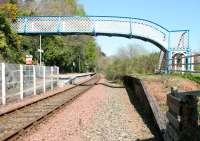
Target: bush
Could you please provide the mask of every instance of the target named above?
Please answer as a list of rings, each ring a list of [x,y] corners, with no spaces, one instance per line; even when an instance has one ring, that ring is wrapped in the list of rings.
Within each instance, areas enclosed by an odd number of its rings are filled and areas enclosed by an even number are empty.
[[[155,69],[155,65],[156,67],[159,59],[159,54],[157,53],[147,53],[142,47],[138,46],[128,46],[130,47],[121,49],[117,55],[111,58],[108,59],[112,60],[107,65],[105,71],[107,79],[114,80],[120,79],[123,76],[129,74],[135,74],[154,73]]]

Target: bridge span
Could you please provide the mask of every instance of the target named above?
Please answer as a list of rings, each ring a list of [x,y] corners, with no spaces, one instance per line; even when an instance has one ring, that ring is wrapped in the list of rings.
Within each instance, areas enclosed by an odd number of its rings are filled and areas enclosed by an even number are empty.
[[[23,35],[80,35],[103,36],[114,36],[130,38],[134,38],[149,42],[153,44],[158,47],[161,51],[160,60],[160,67],[163,60],[168,60],[168,64],[172,64],[173,60],[170,60],[177,54],[183,54],[183,56],[190,56],[191,50],[189,44],[189,30],[170,30],[154,22],[147,20],[143,19],[126,17],[106,16],[33,16],[31,17],[17,17],[16,23],[13,23],[14,28],[18,34]],[[184,61],[190,63],[190,58],[186,58],[188,59]],[[169,70],[173,68],[168,66]],[[189,70],[192,67],[188,67]]]

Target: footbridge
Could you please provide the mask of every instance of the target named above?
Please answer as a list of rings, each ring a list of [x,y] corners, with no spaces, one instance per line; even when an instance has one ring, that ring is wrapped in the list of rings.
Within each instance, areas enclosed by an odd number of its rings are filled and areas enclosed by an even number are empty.
[[[168,60],[168,64],[172,64],[173,60],[172,59],[174,55],[178,54],[182,54],[185,56],[190,56],[189,35],[189,30],[176,30],[172,31],[154,22],[148,20],[136,18],[124,17],[102,16],[35,16],[31,17],[18,17],[15,23],[13,24],[18,34],[25,35],[80,35],[103,36],[114,36],[139,39],[145,41],[149,42],[157,46],[161,51],[160,59],[159,64],[159,69],[164,60]],[[188,58],[187,62],[191,61]],[[169,66],[168,69],[172,69]]]

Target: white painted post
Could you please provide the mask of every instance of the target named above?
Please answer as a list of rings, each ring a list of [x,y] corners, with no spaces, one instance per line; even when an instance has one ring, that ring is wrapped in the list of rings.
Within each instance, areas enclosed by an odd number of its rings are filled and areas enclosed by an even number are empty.
[[[2,69],[2,104],[5,105],[6,103],[6,86],[5,73],[5,63],[1,63],[2,67],[1,65]]]
[[[23,65],[20,64],[20,99],[23,100]]]
[[[191,57],[191,63],[190,61],[191,65],[191,71],[194,71],[194,56]],[[193,55],[195,54],[190,54]]]
[[[174,59],[174,66],[175,64],[174,69],[176,72],[177,68],[177,56],[175,56]]]
[[[42,36],[40,34],[40,67],[42,63],[42,49],[41,44],[42,40]]]
[[[57,85],[59,81],[59,67],[57,67]]]
[[[46,91],[46,74],[45,76],[46,72],[46,69],[44,65],[43,68],[43,93],[47,92]]]
[[[182,55],[182,72],[183,70],[182,74],[184,74],[185,69],[185,65],[186,61],[185,62],[186,59],[184,55]]]
[[[53,90],[53,86],[54,82],[53,79],[54,81],[53,77],[53,73],[54,69],[55,68],[51,67],[51,90]]]
[[[35,65],[33,65],[33,94],[36,95],[36,74]]]

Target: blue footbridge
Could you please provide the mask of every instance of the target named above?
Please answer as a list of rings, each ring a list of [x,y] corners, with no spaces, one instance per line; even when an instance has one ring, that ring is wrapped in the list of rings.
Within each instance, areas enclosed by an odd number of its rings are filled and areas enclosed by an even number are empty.
[[[172,59],[175,54],[183,54],[185,57],[190,56],[191,51],[189,43],[189,30],[170,30],[154,22],[148,20],[137,18],[125,17],[103,16],[33,16],[29,17],[28,15],[23,17],[17,17],[16,21],[13,25],[17,33],[21,35],[30,35],[28,36],[35,35],[80,35],[103,36],[113,36],[129,38],[133,38],[141,40],[152,43],[160,49],[160,57],[159,64],[158,68],[160,69],[165,60],[164,66],[167,71],[171,69],[168,64],[172,64],[173,59]],[[188,58],[187,62],[189,63],[190,61]],[[190,67],[186,68],[190,70]]]

